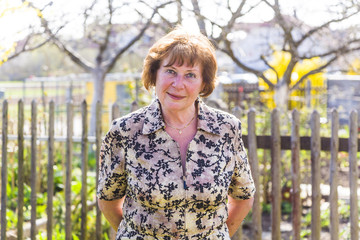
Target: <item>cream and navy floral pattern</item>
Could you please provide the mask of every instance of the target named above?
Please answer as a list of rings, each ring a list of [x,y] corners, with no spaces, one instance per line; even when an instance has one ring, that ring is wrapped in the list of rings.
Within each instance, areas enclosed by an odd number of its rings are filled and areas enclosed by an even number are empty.
[[[118,228],[116,239],[129,239],[133,240],[152,239],[164,239],[205,240],[203,239],[230,240],[226,223],[227,215],[227,196],[229,195],[237,199],[248,199],[254,196],[255,189],[246,153],[241,136],[241,122],[232,115],[208,107],[201,101],[197,102],[198,106],[198,130],[193,140],[189,143],[186,161],[186,174],[182,169],[179,146],[166,132],[159,101],[155,100],[152,104],[133,113],[113,121],[110,131],[106,135],[103,142],[100,157],[101,162],[98,189],[97,195],[99,199],[108,200],[118,199],[126,195],[123,208],[124,217]]]

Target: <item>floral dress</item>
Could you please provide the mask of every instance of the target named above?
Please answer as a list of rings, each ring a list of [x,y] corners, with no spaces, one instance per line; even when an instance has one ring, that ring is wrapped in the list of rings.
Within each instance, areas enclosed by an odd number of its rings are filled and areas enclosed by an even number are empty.
[[[128,115],[113,121],[111,128],[104,138],[100,155],[101,162],[97,195],[99,199],[112,201],[121,198],[126,195],[123,207],[123,219],[118,228],[116,239],[129,239],[133,240],[152,239],[186,239],[202,240],[207,239],[230,240],[226,222],[228,216],[227,207],[227,200],[228,194],[236,199],[248,199],[254,196],[255,189],[246,153],[241,136],[241,123],[237,118],[227,113],[207,107],[202,101],[197,102],[198,106],[198,123],[197,132],[193,140],[189,144],[186,158],[185,175],[182,166],[179,146],[166,132],[159,101],[155,100],[152,104]]]

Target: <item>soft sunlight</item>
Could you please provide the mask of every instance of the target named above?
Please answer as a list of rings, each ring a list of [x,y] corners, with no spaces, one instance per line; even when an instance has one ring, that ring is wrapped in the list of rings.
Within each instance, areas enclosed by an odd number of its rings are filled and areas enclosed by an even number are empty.
[[[26,4],[23,4],[19,1],[1,0],[0,3],[0,20],[0,27],[1,31],[0,40],[0,46],[3,48],[8,48],[13,45],[14,42],[24,38],[33,27],[39,27],[39,22],[36,15],[37,13],[33,10],[26,7]]]

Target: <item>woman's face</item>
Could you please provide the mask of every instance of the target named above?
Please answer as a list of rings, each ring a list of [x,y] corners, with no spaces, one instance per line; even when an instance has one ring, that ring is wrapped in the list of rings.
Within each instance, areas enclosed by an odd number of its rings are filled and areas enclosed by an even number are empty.
[[[181,66],[176,64],[169,66],[168,65],[170,58],[165,58],[161,63],[156,76],[156,81],[155,90],[162,107],[166,111],[181,111],[189,109],[194,106],[194,103],[203,88],[203,84],[202,71],[200,64],[197,63],[193,66],[189,66],[185,63]]]

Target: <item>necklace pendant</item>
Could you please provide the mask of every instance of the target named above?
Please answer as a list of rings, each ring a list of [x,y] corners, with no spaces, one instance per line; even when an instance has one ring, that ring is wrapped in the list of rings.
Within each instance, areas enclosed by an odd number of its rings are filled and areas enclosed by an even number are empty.
[[[179,134],[181,135],[182,134],[182,130],[179,130]]]

